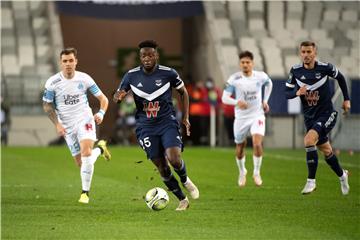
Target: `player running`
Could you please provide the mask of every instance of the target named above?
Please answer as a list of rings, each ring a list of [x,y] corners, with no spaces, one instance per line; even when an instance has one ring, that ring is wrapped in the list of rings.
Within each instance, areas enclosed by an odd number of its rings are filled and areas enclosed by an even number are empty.
[[[344,100],[342,107],[345,113],[349,112],[350,108],[350,100],[345,79],[343,75],[336,67],[329,63],[324,63],[316,60],[317,50],[315,43],[310,41],[305,41],[300,44],[300,56],[303,63],[294,65],[290,71],[290,75],[286,85],[286,96],[290,99],[299,96],[301,100],[304,116],[305,125],[307,130],[304,140],[308,170],[308,176],[306,184],[302,191],[302,194],[308,194],[312,192],[316,189],[316,183],[315,178],[318,162],[318,157],[317,148],[323,153],[328,164],[340,179],[341,190],[343,195],[348,194],[350,188],[348,182],[348,171],[343,169],[340,165],[336,156],[333,151],[329,141],[328,135],[335,125],[338,113],[334,108],[331,99],[333,94],[330,87],[329,77],[335,78],[339,85],[343,94]]]
[[[95,123],[98,125],[102,123],[106,111],[108,106],[108,100],[91,77],[87,74],[82,72],[76,71],[77,59],[77,50],[74,48],[66,48],[60,52],[60,60],[61,72],[54,75],[47,80],[43,97],[43,108],[46,113],[55,126],[58,134],[64,137],[72,155],[76,163],[80,168],[80,172],[82,185],[82,191],[79,202],[87,204],[89,201],[89,192],[94,169],[94,164],[100,154],[106,159],[110,160],[111,156],[104,140],[100,140],[95,148],[93,148],[96,140],[96,128]],[[87,95],[86,94],[88,89],[100,102],[100,109],[94,116],[88,102]]]
[[[253,175],[253,180],[257,186],[261,186],[263,182],[260,174],[260,170],[262,162],[263,149],[262,144],[265,133],[265,117],[264,112],[266,113],[270,110],[268,102],[272,89],[272,82],[266,73],[259,71],[254,71],[253,68],[254,64],[253,60],[254,58],[252,53],[248,51],[244,51],[239,54],[240,66],[241,71],[231,75],[226,84],[226,87],[223,92],[222,100],[224,104],[232,105],[235,106],[234,135],[236,146],[236,160],[239,170],[238,186],[243,187],[246,185],[246,179],[247,171],[245,165],[245,157],[246,137],[249,131],[252,136],[253,148],[253,162],[254,166]],[[262,98],[262,87],[265,86],[264,96]],[[230,96],[234,94],[235,98]]]
[[[187,175],[185,164],[181,157],[181,153],[183,148],[183,144],[180,132],[180,126],[176,118],[175,111],[172,102],[172,88],[175,88],[181,97],[183,109],[183,118],[182,122],[185,126],[187,135],[190,136],[189,110],[189,99],[187,91],[182,80],[174,69],[157,64],[159,57],[157,49],[158,45],[154,40],[148,40],[139,43],[140,55],[140,60],[142,65],[128,71],[125,75],[118,89],[113,98],[115,102],[123,100],[127,93],[131,90],[134,96],[137,110],[136,115],[136,133],[139,145],[143,148],[147,155],[159,171],[164,183],[180,201],[179,206],[175,209],[179,211],[186,210],[189,206],[189,200],[182,191],[176,179],[173,175],[168,163],[169,162],[180,178],[182,184],[189,192],[193,199],[199,198],[199,191]]]

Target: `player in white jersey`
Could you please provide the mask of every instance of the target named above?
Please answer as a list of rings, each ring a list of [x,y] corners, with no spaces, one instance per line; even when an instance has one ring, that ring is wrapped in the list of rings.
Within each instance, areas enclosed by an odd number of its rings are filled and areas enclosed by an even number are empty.
[[[100,154],[108,161],[111,157],[106,145],[106,141],[100,140],[94,149],[94,144],[96,140],[96,124],[101,124],[108,106],[108,100],[91,77],[87,74],[82,72],[76,71],[77,59],[77,50],[74,48],[66,48],[60,54],[60,60],[61,72],[54,75],[47,80],[43,97],[43,107],[48,116],[55,126],[58,134],[64,137],[73,157],[76,163],[80,168],[80,172],[82,185],[82,192],[79,201],[81,203],[89,203],[89,192],[94,169],[94,164]],[[100,109],[94,116],[88,103],[87,94],[87,89],[100,101]]]
[[[253,59],[253,54],[247,50],[239,54],[240,64],[241,71],[235,73],[228,79],[226,87],[223,92],[222,100],[224,104],[235,105],[234,135],[236,146],[236,160],[239,170],[238,186],[244,187],[246,183],[246,179],[247,171],[245,167],[245,156],[246,138],[249,131],[252,136],[253,148],[253,161],[254,165],[253,178],[256,185],[261,187],[262,183],[260,172],[263,152],[262,143],[265,132],[265,113],[269,111],[268,99],[269,99],[272,89],[272,82],[266,73],[259,71],[254,71],[253,68],[254,64]],[[263,97],[262,96],[262,87],[265,86]]]

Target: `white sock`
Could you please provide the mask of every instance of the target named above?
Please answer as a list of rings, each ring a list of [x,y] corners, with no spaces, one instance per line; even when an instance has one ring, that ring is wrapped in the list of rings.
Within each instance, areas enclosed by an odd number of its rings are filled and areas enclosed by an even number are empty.
[[[97,159],[101,153],[101,152],[100,148],[97,147],[93,149],[92,152],[91,157],[90,155],[91,159],[91,163],[94,164],[95,164],[95,163]]]
[[[260,170],[262,162],[262,156],[258,157],[257,158],[254,154],[253,156],[253,160],[254,168],[253,175],[260,175]]]
[[[88,191],[90,190],[91,182],[94,170],[94,165],[92,162],[92,156],[88,156],[90,157],[81,157],[82,163],[80,171],[82,186],[82,190],[84,191]],[[96,162],[96,159],[95,160]]]
[[[245,171],[246,171],[245,164],[245,159],[246,161],[245,156],[245,155],[240,159],[239,160],[236,156],[236,162],[239,169],[239,172],[242,173]]]

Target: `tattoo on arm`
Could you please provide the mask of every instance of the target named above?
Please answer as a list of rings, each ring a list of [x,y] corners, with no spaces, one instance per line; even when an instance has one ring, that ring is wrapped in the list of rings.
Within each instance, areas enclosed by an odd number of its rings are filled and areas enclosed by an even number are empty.
[[[48,114],[49,119],[56,125],[58,122],[57,114],[56,113],[54,107],[52,103],[44,102],[43,103],[43,107],[44,111]]]

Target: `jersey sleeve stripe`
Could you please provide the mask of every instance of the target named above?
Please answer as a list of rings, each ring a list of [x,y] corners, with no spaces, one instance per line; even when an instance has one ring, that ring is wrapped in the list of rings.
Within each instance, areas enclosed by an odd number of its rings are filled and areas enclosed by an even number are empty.
[[[184,86],[184,82],[182,80],[181,83],[175,88],[178,89],[179,89],[183,87]]]
[[[100,90],[96,84],[92,85],[89,89],[89,90],[94,96],[99,95],[97,94],[101,91]]]
[[[286,83],[286,87],[293,88],[295,87],[295,84],[292,84]]]
[[[49,102],[53,102],[54,101],[55,93],[54,91],[45,90],[43,97],[43,101]]]

